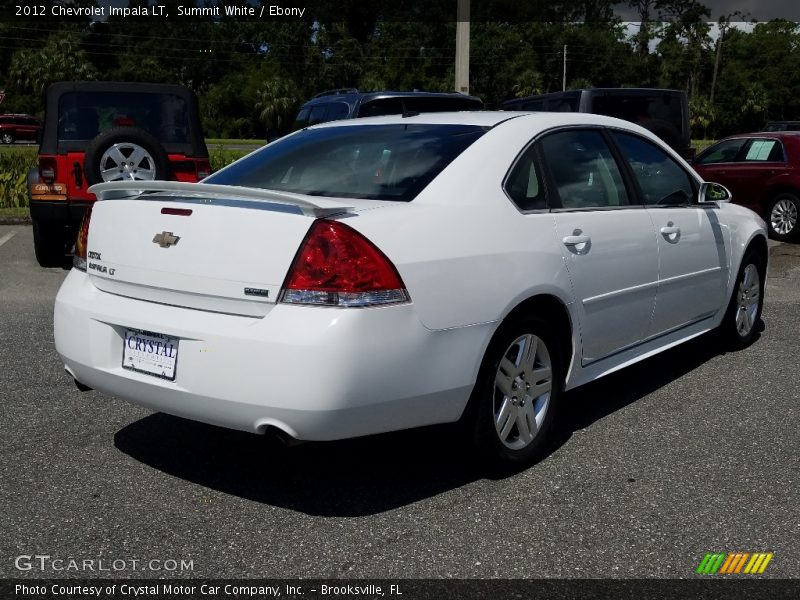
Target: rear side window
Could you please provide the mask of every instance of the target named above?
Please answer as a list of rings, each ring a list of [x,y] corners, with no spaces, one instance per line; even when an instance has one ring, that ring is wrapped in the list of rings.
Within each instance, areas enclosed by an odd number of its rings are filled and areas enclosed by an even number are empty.
[[[542,139],[541,144],[543,159],[547,164],[556,188],[563,209],[584,209],[626,206],[630,204],[621,173],[601,133],[595,130],[570,130],[551,134]]]
[[[784,155],[782,146],[778,140],[772,139],[751,139],[745,148],[744,153],[744,162],[780,162],[784,161]]]
[[[382,116],[386,115],[403,114],[403,107],[400,98],[379,98],[360,105],[358,115],[359,117]]]
[[[671,125],[679,133],[683,132],[683,122],[681,96],[663,93],[651,95],[638,94],[626,97],[621,94],[600,94],[592,97],[592,106],[590,112],[614,117],[640,124],[652,123],[656,121]]]
[[[546,198],[541,176],[535,156],[535,150],[531,146],[521,157],[510,173],[504,186],[506,193],[519,208],[524,211],[543,209],[547,208]]]
[[[308,129],[273,143],[206,179],[207,183],[245,186],[329,197],[359,198],[404,201],[410,201],[462,152],[485,133],[484,127],[457,125],[364,125]]]
[[[482,110],[483,104],[479,101],[456,94],[446,97],[419,97],[411,96],[403,98],[404,105],[406,110],[412,112],[440,112],[459,111]]]

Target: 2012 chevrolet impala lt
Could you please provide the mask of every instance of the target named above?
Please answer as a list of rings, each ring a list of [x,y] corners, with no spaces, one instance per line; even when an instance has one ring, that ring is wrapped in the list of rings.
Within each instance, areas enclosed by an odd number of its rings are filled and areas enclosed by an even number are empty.
[[[562,393],[716,328],[732,344],[743,346],[754,340],[761,311],[768,255],[764,222],[750,210],[730,203],[727,189],[703,182],[680,157],[651,133],[626,121],[586,114],[477,112],[416,114],[335,122],[304,129],[254,152],[198,184],[132,181],[95,184],[98,201],[81,226],[73,269],[61,287],[55,306],[55,342],[66,368],[78,383],[153,409],[222,426],[260,433],[276,429],[299,440],[330,440],[461,420],[480,449],[495,461],[530,461],[547,437]]]

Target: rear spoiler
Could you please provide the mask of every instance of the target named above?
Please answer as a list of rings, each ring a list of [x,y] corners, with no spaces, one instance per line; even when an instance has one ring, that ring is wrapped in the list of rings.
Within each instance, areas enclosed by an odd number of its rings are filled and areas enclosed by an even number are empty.
[[[336,200],[286,192],[237,186],[169,181],[121,181],[95,184],[87,190],[95,194],[98,200],[107,200],[138,197],[147,200],[146,194],[160,193],[175,196],[175,200],[184,199],[202,199],[204,203],[213,204],[215,199],[221,202],[229,200],[239,200],[295,206],[305,215],[316,217],[323,217],[346,212],[355,207],[345,205]],[[164,199],[162,195],[159,199]]]

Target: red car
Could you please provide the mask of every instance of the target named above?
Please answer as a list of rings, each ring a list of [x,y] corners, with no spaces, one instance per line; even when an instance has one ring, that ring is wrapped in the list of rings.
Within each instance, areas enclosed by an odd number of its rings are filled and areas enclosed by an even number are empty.
[[[736,135],[724,139],[709,147],[695,158],[692,164],[696,171],[707,181],[722,184],[732,192],[732,202],[748,207],[762,216],[767,223],[770,237],[780,241],[797,240],[800,234],[798,219],[800,212],[800,132],[764,132]]]
[[[0,116],[0,141],[4,144],[11,144],[18,140],[22,140],[35,142],[42,127],[40,121],[33,116],[22,114],[4,114]]]

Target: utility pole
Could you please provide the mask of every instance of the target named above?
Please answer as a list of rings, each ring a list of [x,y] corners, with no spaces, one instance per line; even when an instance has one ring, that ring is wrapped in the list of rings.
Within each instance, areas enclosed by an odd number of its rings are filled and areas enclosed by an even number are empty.
[[[470,40],[470,0],[457,0],[456,48],[455,81],[455,88],[457,92],[469,94],[469,62]]]
[[[567,46],[566,43],[563,47],[563,64],[562,87],[562,91],[566,91],[566,76],[567,54]]]

